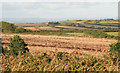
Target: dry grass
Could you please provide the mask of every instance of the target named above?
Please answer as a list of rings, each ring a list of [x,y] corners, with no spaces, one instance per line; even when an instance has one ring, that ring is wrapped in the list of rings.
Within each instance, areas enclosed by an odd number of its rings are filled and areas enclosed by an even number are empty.
[[[30,27],[39,26],[45,26],[49,24],[45,23],[34,23],[28,24],[30,23],[26,24],[28,23],[24,24],[15,24],[15,26],[23,27],[24,26],[28,26],[26,27],[32,26]]]
[[[58,28],[50,27],[38,27],[38,29],[43,30],[60,30]]]
[[[15,36],[13,35],[18,35],[22,37],[28,45],[28,47],[33,54],[36,51],[55,51],[56,49],[61,52],[65,52],[70,53],[74,52],[76,49],[79,53],[84,54],[85,54],[97,56],[102,56],[102,55],[107,53],[109,49],[109,44],[110,44],[117,41],[117,40],[112,39],[96,38],[79,37],[72,37],[74,36],[69,37],[63,36],[47,35],[48,36],[44,35],[35,35],[25,34],[27,35],[23,34],[25,35],[21,34],[2,34],[2,42],[5,43],[9,43],[10,36],[11,37]]]
[[[31,30],[35,31],[36,30],[40,30],[34,27],[24,27],[24,29]]]
[[[33,30],[33,31],[38,30],[60,30],[58,28],[50,27],[24,27],[24,29]]]

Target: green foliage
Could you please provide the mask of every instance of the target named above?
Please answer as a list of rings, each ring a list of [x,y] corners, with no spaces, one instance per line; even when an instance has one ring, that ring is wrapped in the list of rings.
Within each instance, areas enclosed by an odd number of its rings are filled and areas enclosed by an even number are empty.
[[[61,24],[58,22],[48,22],[48,24],[57,25]]]
[[[118,39],[118,36],[108,35],[107,33],[103,32],[103,30],[100,30],[100,29],[81,29],[81,30],[77,30],[77,29],[66,29],[65,31],[64,29],[60,29],[60,30],[37,30],[37,31],[30,31],[30,30],[26,30],[22,28],[21,29],[15,29],[18,30],[18,31],[16,31],[16,33],[25,33],[25,34],[40,34],[40,35],[64,35],[64,36],[66,35],[66,36],[69,35],[68,33],[84,33],[85,36],[91,36],[95,38],[109,38],[110,39],[110,38]],[[20,31],[19,31],[20,30]]]
[[[11,23],[5,22],[1,21],[3,22],[0,22],[1,25],[2,23],[2,32],[7,33],[11,33],[15,32],[16,26],[15,25]]]
[[[7,47],[3,48],[2,46],[2,53],[5,55],[10,55],[8,54],[9,52],[9,51]]]
[[[15,33],[22,33],[28,31],[26,29],[22,28],[17,28],[16,30],[15,28]]]
[[[110,45],[110,55],[114,56],[113,55],[115,54],[119,56],[120,58],[120,42],[117,42]]]
[[[9,56],[7,59],[6,56],[3,55],[2,58],[2,71],[118,71],[119,65],[118,67],[119,62],[118,61],[117,62],[118,58],[115,60],[111,60],[109,56],[105,55],[107,56],[101,58],[95,57],[87,56],[83,58],[82,59],[81,55],[74,54],[70,55],[72,54],[65,54],[63,53],[62,59],[57,60],[57,56],[54,55],[54,53],[50,53],[52,54],[47,55],[49,54],[44,55],[44,58],[43,55],[39,55],[37,54],[34,56],[23,56],[23,55],[15,57],[15,59],[13,56]]]
[[[90,35],[95,38],[110,38],[108,39],[112,38],[117,39],[117,36],[115,36],[109,35],[101,30],[93,29],[95,30],[91,29],[86,29],[82,31],[84,32],[84,33],[88,35]]]
[[[114,36],[118,36],[118,32],[104,32],[107,33],[109,35]]]
[[[104,32],[118,32],[118,29],[103,29]]]
[[[57,54],[57,58],[60,59],[62,59],[63,55],[63,53],[62,52],[58,52]]]
[[[27,52],[25,51],[30,51],[28,50],[30,49],[26,48],[27,44],[26,45],[24,41],[21,37],[20,39],[20,36],[15,35],[12,39],[11,37],[10,44],[8,46],[10,50],[10,54],[15,56],[24,54],[25,53]]]

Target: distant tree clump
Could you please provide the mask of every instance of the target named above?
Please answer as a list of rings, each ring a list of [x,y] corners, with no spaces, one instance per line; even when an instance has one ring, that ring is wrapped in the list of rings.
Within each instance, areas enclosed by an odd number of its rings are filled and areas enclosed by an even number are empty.
[[[57,25],[61,24],[58,22],[48,22],[48,24]]]
[[[26,29],[22,28],[17,28],[16,30],[15,28],[15,33],[22,33],[28,31]]]
[[[16,27],[14,24],[2,21],[3,22],[0,22],[1,25],[2,23],[2,32],[5,33],[13,33],[15,31]]]

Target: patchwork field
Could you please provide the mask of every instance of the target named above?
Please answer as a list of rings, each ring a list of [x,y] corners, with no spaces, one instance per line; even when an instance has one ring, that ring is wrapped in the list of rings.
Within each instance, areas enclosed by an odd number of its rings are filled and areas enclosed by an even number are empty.
[[[68,36],[63,36],[47,35],[49,36],[43,35],[35,35],[25,34],[27,35],[19,34],[2,34],[2,43],[7,44],[9,43],[10,37],[13,37],[14,35],[18,35],[23,38],[26,43],[28,44],[28,48],[29,48],[31,53],[33,54],[37,51],[41,51],[45,52],[48,51],[46,52],[50,51],[55,52],[56,50],[60,52],[73,53],[75,51],[76,51],[84,55],[86,54],[89,55],[98,56],[102,56],[103,54],[107,54],[109,50],[109,44],[110,44],[117,41],[117,40],[112,39],[96,38],[80,37],[78,37],[74,36],[76,37],[71,36],[67,37]]]

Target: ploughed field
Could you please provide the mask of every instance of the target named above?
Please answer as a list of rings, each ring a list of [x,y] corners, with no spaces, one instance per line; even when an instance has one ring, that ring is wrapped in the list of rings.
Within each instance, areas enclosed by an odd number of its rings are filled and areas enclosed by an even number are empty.
[[[81,37],[75,36],[64,36],[48,35],[39,35],[23,34],[2,34],[2,42],[4,45],[9,44],[10,38],[14,36],[14,35],[18,35],[22,38],[24,39],[25,43],[27,43],[31,53],[33,54],[37,52],[53,52],[57,51],[67,53],[65,54],[70,53],[72,53],[76,51],[80,53],[82,54],[80,55],[88,55],[99,56],[103,56],[103,54],[107,54],[109,50],[109,44],[116,42],[117,40],[112,39],[98,38]]]

